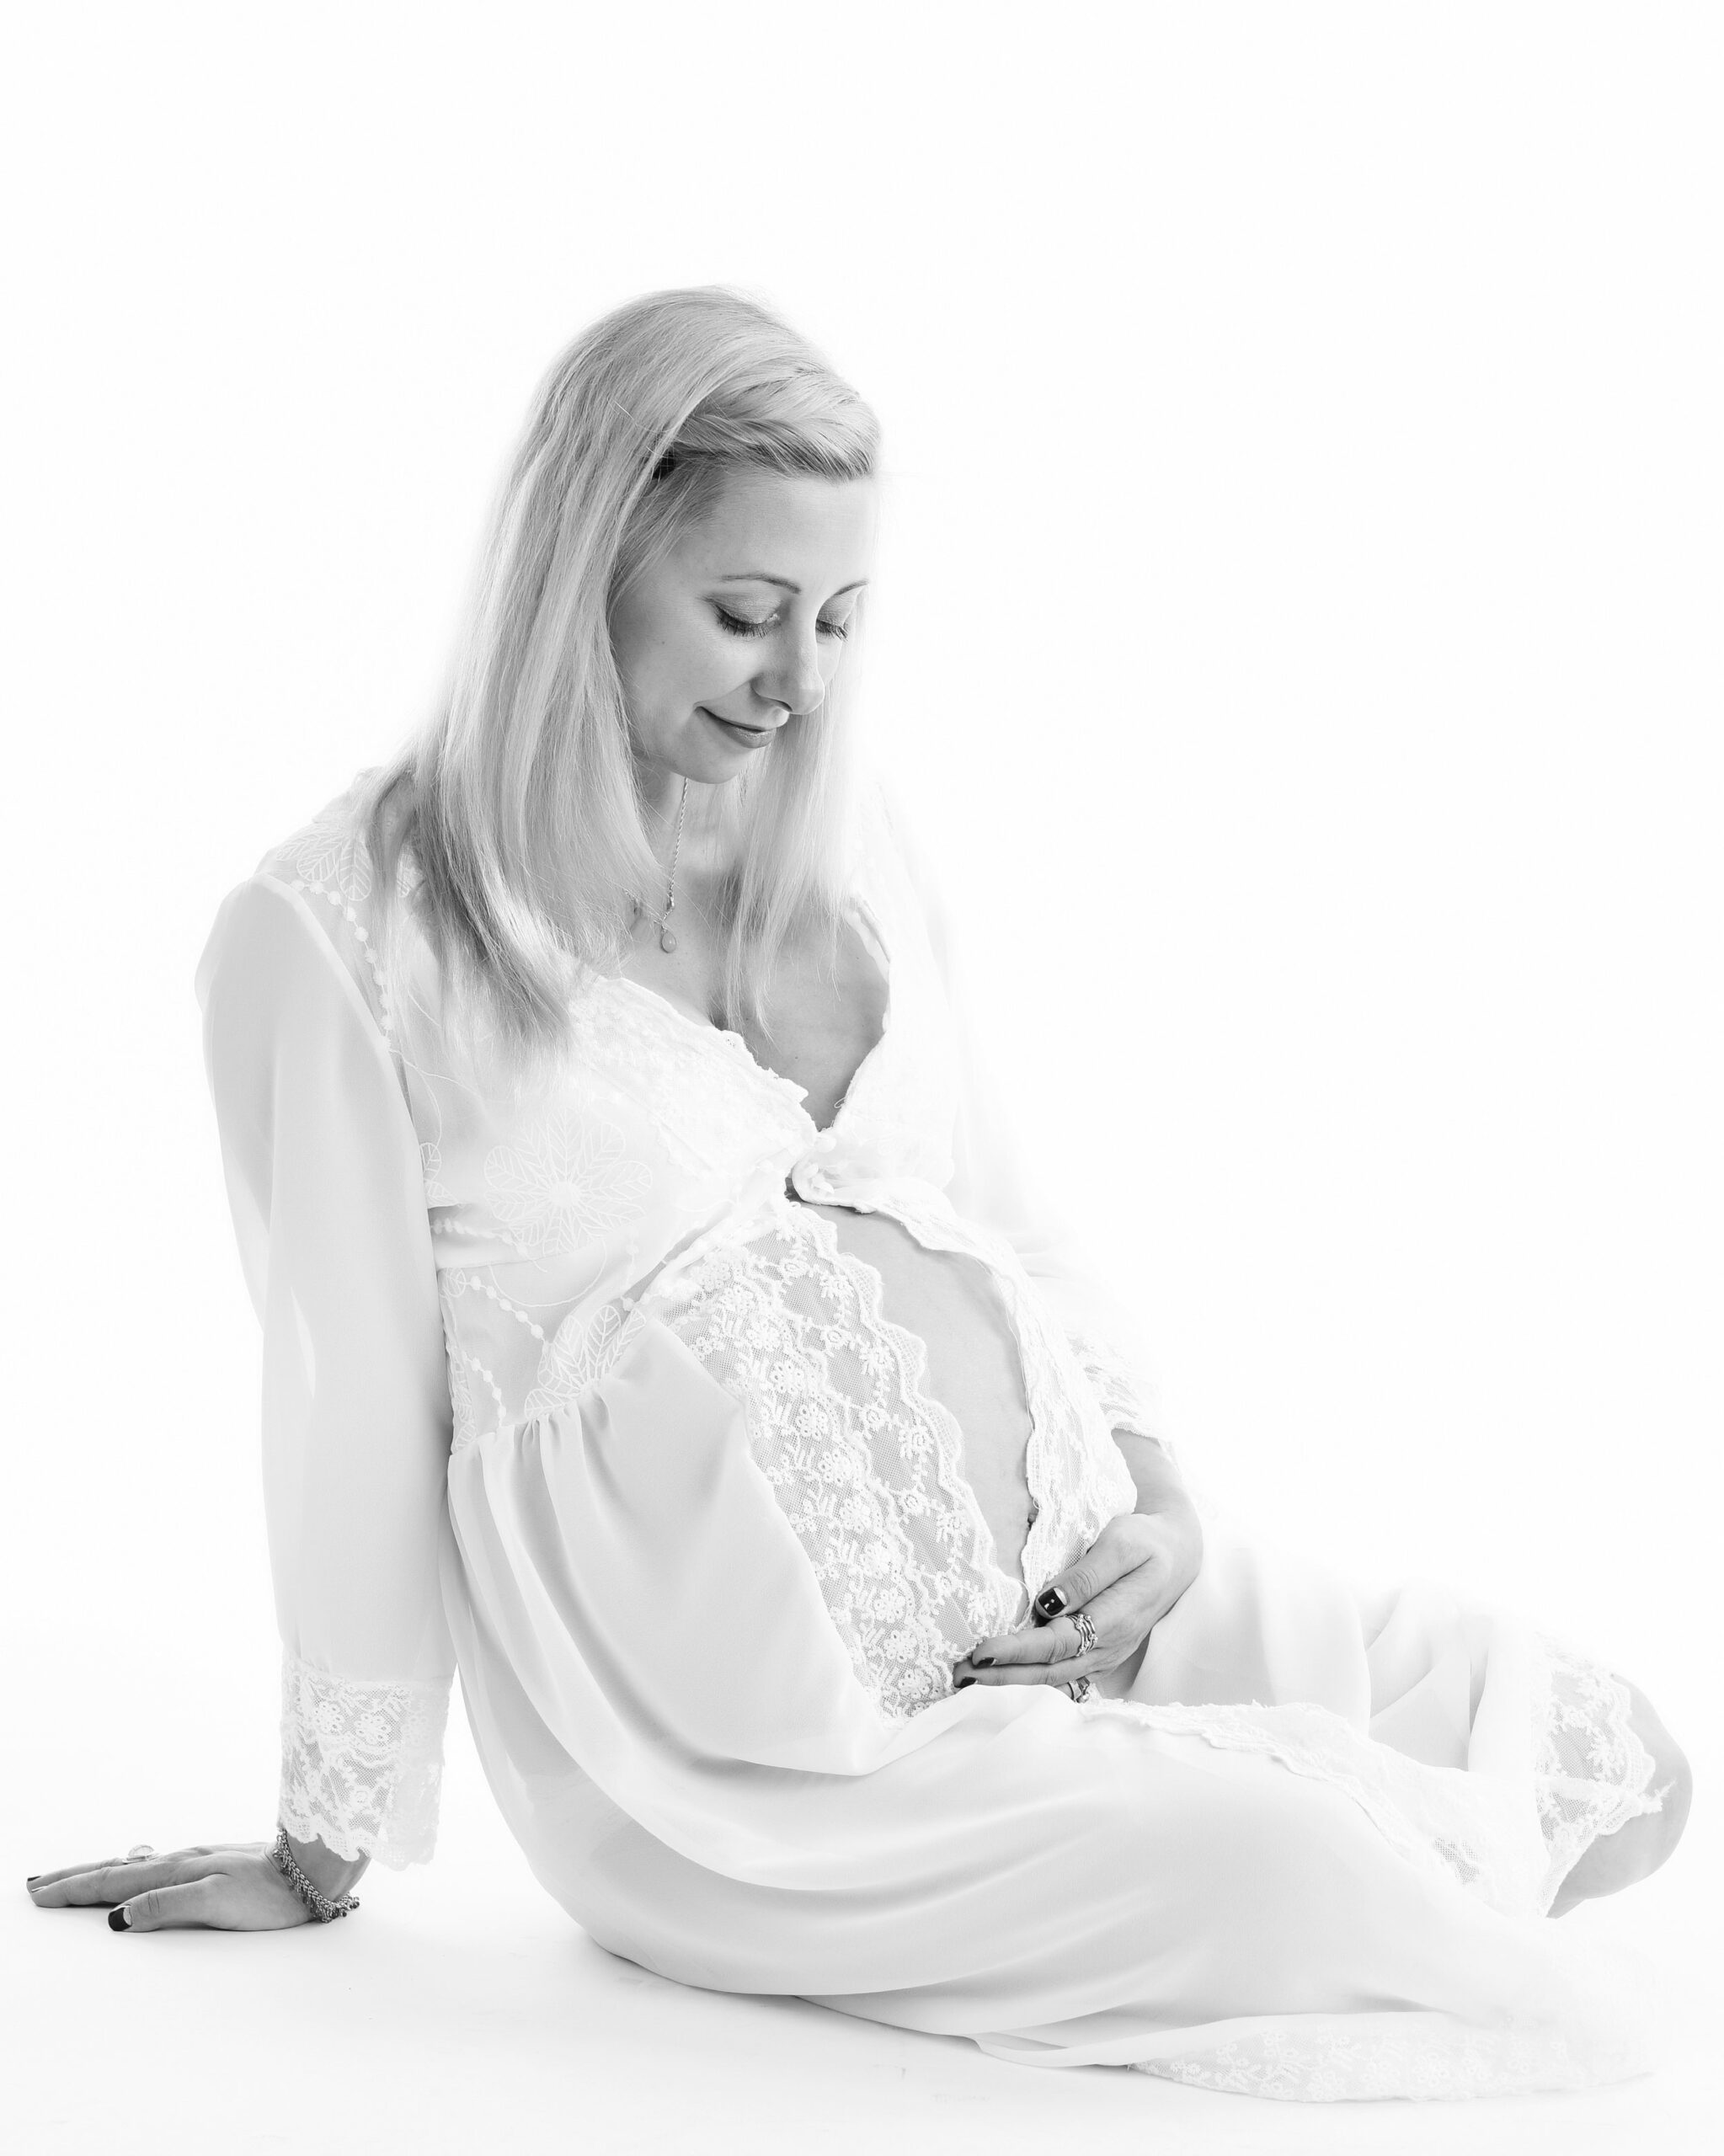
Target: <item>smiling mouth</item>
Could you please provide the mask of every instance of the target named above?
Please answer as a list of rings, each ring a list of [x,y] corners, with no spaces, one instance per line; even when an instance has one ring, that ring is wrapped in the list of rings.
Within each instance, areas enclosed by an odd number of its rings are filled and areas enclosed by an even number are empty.
[[[754,727],[723,719],[707,707],[700,707],[701,712],[715,723],[739,736],[752,740],[764,740],[778,729],[775,726]]]

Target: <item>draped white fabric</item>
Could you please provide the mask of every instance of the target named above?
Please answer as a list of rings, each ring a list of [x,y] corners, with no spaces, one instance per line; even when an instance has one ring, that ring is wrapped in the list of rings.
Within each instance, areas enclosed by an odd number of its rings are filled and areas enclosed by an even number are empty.
[[[366,999],[339,964],[305,891],[261,877],[234,891],[223,905],[197,978],[230,1199],[247,1283],[264,1327],[263,1416],[266,1513],[283,1657],[285,1748],[280,1815],[296,1833],[397,1864],[430,1855],[452,1655],[437,1579],[451,1412],[419,1153],[385,1042]]]
[[[1539,1916],[1586,1843],[1655,1803],[1619,1683],[1516,1624],[1423,1585],[1377,1597],[1214,1523],[1200,1579],[1156,1632],[1125,1694],[1079,1705],[1045,1688],[952,1691],[950,1665],[980,1633],[1027,1621],[1029,1597],[1135,1497],[1111,1432],[1161,1435],[1135,1342],[1023,1193],[967,1053],[929,926],[931,894],[874,794],[858,829],[851,919],[887,975],[888,1024],[828,1130],[745,1047],[623,978],[595,983],[574,1003],[575,1054],[552,1086],[501,1098],[460,1074],[409,963],[391,976],[381,963],[355,787],[226,901],[200,972],[209,1063],[243,1256],[264,1329],[266,1492],[286,1660],[282,1816],[295,1832],[397,1864],[430,1854],[451,1643],[482,1758],[499,1803],[542,1881],[606,1946],[690,1983],[809,1995],[858,2015],[953,2033],[1031,2064],[1110,2063],[1261,2095],[1316,2098],[1572,2087],[1636,2069],[1626,2020]],[[1000,1392],[1002,1342],[1026,1419],[1030,1526],[1021,1552],[998,1548],[965,1474],[965,1418]]]

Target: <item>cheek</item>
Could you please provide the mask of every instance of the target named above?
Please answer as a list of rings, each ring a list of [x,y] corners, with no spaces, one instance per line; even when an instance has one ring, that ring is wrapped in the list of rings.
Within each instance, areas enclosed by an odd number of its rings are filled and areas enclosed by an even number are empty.
[[[758,663],[757,647],[729,635],[707,619],[684,620],[666,627],[657,655],[657,669],[660,679],[694,702],[730,692],[751,676]]]
[[[714,659],[703,638],[689,629],[665,624],[663,621],[639,626],[639,633],[618,638],[616,648],[619,668],[629,701],[644,714],[673,718],[681,706],[713,691]]]
[[[689,607],[684,595],[649,578],[621,600],[611,614],[612,651],[628,700],[638,716],[675,717],[675,707],[688,701],[691,693],[713,693],[715,665],[722,678],[724,654],[713,650],[716,640],[710,622]]]

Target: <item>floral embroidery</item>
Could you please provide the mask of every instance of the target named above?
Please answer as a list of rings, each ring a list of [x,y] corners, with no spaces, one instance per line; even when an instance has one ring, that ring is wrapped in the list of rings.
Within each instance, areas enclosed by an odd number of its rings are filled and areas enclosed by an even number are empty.
[[[449,1680],[373,1682],[339,1678],[287,1652],[282,1669],[282,1760],[279,1817],[302,1840],[320,1839],[336,1854],[350,1859],[366,1853],[393,1869],[430,1859],[433,1849],[442,1759],[441,1748],[450,1690]]]
[[[360,829],[355,821],[351,798],[345,795],[326,809],[281,850],[281,857],[300,880],[317,889],[337,894],[344,905],[357,905],[369,897],[372,885],[372,865]]]
[[[587,1321],[574,1313],[566,1319],[546,1348],[539,1362],[536,1381],[524,1404],[524,1414],[531,1419],[569,1406],[579,1394],[605,1374],[638,1328],[638,1322],[617,1301],[604,1305]]]
[[[1534,1636],[1534,1776],[1540,1827],[1549,1854],[1540,1902],[1547,1909],[1567,1875],[1595,1838],[1615,1831],[1633,1817],[1658,1811],[1661,1801],[1649,1788],[1657,1764],[1631,1725],[1632,1700],[1627,1686],[1602,1667],[1542,1635]]]
[[[440,1181],[443,1163],[440,1146],[435,1142],[422,1144],[419,1149],[422,1171],[427,1203],[431,1205],[449,1205],[456,1202]]]
[[[958,1473],[961,1436],[947,1410],[922,1393],[923,1343],[882,1319],[878,1273],[829,1249],[810,1263],[831,1224],[787,1204],[771,1235],[745,1247],[723,1246],[681,1277],[668,1324],[743,1406],[754,1455],[803,1545],[858,1676],[890,1716],[905,1716],[951,1690],[951,1667],[970,1641],[958,1636],[954,1611],[979,1606],[1001,1630],[1012,1614],[1014,1588],[996,1566],[991,1535]],[[941,1544],[917,1524],[931,1509],[957,1527]]]
[[[623,1134],[614,1126],[570,1107],[553,1109],[517,1145],[499,1145],[488,1154],[483,1168],[493,1209],[525,1251],[535,1257],[570,1253],[601,1237],[642,1213],[653,1181],[645,1162],[628,1155]]]
[[[264,858],[260,870],[325,903],[318,910],[327,916],[330,938],[365,996],[386,1039],[395,1041],[395,1018],[391,986],[373,931],[376,910],[366,904],[373,891],[373,867],[364,835],[361,813],[369,774],[361,774],[344,794],[330,803],[307,825]]]

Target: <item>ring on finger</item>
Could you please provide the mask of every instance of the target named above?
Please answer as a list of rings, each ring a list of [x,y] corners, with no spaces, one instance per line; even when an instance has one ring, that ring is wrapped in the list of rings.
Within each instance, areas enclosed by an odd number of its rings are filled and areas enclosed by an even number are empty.
[[[1070,1619],[1079,1636],[1079,1654],[1092,1653],[1097,1646],[1097,1635],[1092,1621],[1086,1612],[1078,1611]]]
[[[1081,1676],[1068,1681],[1063,1687],[1075,1703],[1081,1703],[1089,1697],[1092,1690],[1092,1680],[1087,1676]]]
[[[135,1844],[128,1852],[125,1861],[131,1863],[143,1861],[153,1858],[157,1853],[150,1844]]]

